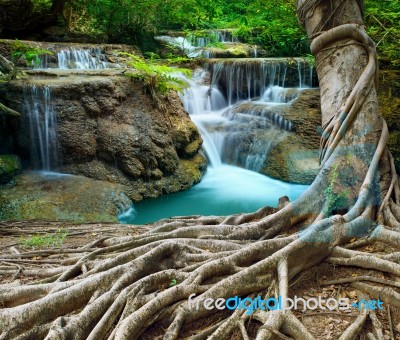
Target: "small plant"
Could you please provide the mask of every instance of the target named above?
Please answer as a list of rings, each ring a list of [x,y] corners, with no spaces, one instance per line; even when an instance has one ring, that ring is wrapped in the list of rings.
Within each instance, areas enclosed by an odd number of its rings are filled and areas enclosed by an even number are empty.
[[[187,57],[177,56],[168,56],[167,60],[166,58],[168,65],[170,65],[179,64],[191,61],[191,59]]]
[[[53,55],[53,52],[48,50],[30,46],[22,42],[17,39],[13,43],[13,47],[12,58],[14,63],[17,63],[20,59],[24,59],[27,65],[32,67],[40,65],[41,59],[40,61],[40,56],[45,55]]]
[[[306,54],[306,57],[310,65],[315,66],[315,59],[313,55],[311,54]]]
[[[173,279],[172,279],[170,283],[170,287],[176,286],[177,284],[177,279],[175,278]]]
[[[68,235],[67,231],[58,230],[56,233],[52,234],[39,235],[35,235],[26,239],[21,239],[20,242],[23,247],[35,249],[38,248],[52,248],[61,247],[64,241]]]
[[[134,79],[140,80],[149,91],[149,93],[153,95],[156,93],[164,94],[171,90],[181,92],[188,86],[186,82],[175,75],[178,73],[182,73],[187,76],[191,76],[191,72],[189,69],[173,67],[153,61],[149,61],[135,55],[123,52],[119,54],[129,57],[128,58],[127,64],[132,67],[132,72],[126,72],[125,75]]]
[[[147,60],[148,59],[152,61],[155,60],[159,60],[161,59],[159,55],[155,53],[150,51],[151,52],[145,52],[144,54]]]

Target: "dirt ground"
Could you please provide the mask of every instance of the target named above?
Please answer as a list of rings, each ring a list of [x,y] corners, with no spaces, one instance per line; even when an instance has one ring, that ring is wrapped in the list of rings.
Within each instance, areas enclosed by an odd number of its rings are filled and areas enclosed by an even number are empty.
[[[41,270],[54,268],[55,270],[75,256],[74,250],[81,248],[90,243],[90,249],[96,249],[104,238],[127,236],[134,236],[146,231],[145,227],[114,224],[87,224],[75,225],[59,222],[55,223],[38,221],[28,223],[22,222],[8,223],[0,222],[0,286],[18,285],[36,282],[45,282],[48,278],[41,275]],[[328,263],[321,264],[301,273],[292,280],[289,291],[290,297],[309,298],[347,298],[354,302],[362,299],[350,283],[338,284],[326,284],[326,281],[363,276],[368,276],[400,282],[400,278],[376,271],[351,267],[338,267]],[[342,311],[338,310],[328,311],[319,310],[295,311],[295,315],[301,320],[316,339],[338,339],[342,333],[359,315],[359,311],[355,308],[351,310]],[[382,325],[384,333],[384,340],[400,339],[400,308],[383,303],[383,310],[377,310],[376,314]],[[182,338],[189,338],[201,330],[211,327],[229,315],[230,311],[225,310],[214,314],[213,316],[185,326],[183,331]],[[38,242],[32,246],[29,241],[35,236],[37,240],[48,235],[58,235],[61,231],[65,236],[60,245],[42,245]],[[140,337],[145,340],[161,339],[166,326],[159,324],[149,329]],[[396,250],[378,244],[362,249],[375,253],[386,254]],[[246,325],[249,336],[254,338],[261,324],[254,320],[250,320]],[[363,331],[357,339],[364,340],[373,326],[367,323]],[[240,332],[232,334],[232,339],[241,339]],[[277,333],[277,338],[289,339]],[[393,287],[395,291],[400,294],[400,288]],[[372,285],[380,285],[376,283],[368,283]]]

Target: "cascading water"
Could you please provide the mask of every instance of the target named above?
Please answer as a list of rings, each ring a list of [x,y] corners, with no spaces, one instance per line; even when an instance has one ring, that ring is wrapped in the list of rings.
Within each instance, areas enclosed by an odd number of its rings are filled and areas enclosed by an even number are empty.
[[[203,50],[192,44],[191,41],[184,37],[159,36],[158,36],[154,38],[157,39],[155,40],[161,41],[177,48],[185,55],[189,57],[194,58],[199,57],[203,55]]]
[[[217,41],[221,43],[236,43],[240,42],[239,38],[238,37],[234,35],[232,30],[212,30],[214,31],[209,31],[203,32],[203,36],[199,36],[193,35],[190,36],[190,40],[194,46],[199,47],[207,47],[207,46],[215,41]]]
[[[69,48],[60,50],[57,54],[57,59],[58,63],[56,68],[61,69],[93,69],[91,70],[98,69],[115,68],[120,66],[119,64],[108,62],[106,56],[104,52],[101,48],[97,47],[89,48],[81,48],[69,47]],[[55,66],[49,63],[49,55],[45,55],[41,59],[41,63],[37,67],[43,69],[50,68],[55,68]]]
[[[184,102],[193,119],[202,130],[206,129],[209,135],[206,139],[212,138],[223,162],[259,172],[262,170],[270,150],[276,145],[289,136],[288,132],[295,131],[295,125],[281,114],[284,108],[291,105],[291,101],[295,99],[302,87],[310,87],[312,79],[304,76],[307,68],[313,69],[302,58],[288,60],[282,59],[237,60],[220,60],[210,61],[206,67],[211,73],[211,86],[204,85],[204,72],[196,74],[185,95]],[[208,104],[195,110],[189,105],[195,101]],[[285,84],[296,85],[292,88],[284,88]],[[220,98],[227,98],[224,104]],[[219,104],[213,106],[213,101]],[[202,102],[197,98],[203,98]]]
[[[267,89],[273,86],[302,88],[307,87],[312,87],[312,82],[313,66],[300,58],[286,59],[275,59],[260,58],[256,59],[218,60],[210,60],[205,67],[212,75],[211,86],[224,89],[224,95],[228,100],[228,104],[230,105],[240,100],[262,97]]]
[[[286,77],[288,73],[285,64],[276,63],[272,66],[265,62],[260,63],[260,66],[247,66],[247,70],[228,66],[225,62],[218,62],[213,64],[211,77],[206,74],[205,70],[197,70],[191,79],[185,79],[189,86],[181,97],[183,104],[200,131],[203,139],[203,146],[209,162],[209,167],[201,183],[186,191],[148,200],[135,204],[135,208],[119,216],[120,221],[126,223],[146,223],[170,216],[191,215],[222,215],[254,211],[265,205],[276,206],[279,198],[285,194],[292,200],[296,199],[308,186],[290,184],[275,180],[254,171],[261,171],[269,152],[282,139],[290,136],[288,132],[294,130],[293,123],[274,111],[274,107],[289,105],[296,96],[298,90],[283,88],[284,83],[290,83]],[[221,78],[224,78],[226,91],[221,91]],[[204,82],[207,77],[211,79],[211,85]],[[248,87],[243,91],[237,90],[244,85]],[[303,80],[298,80],[298,84],[304,84]],[[227,164],[239,165],[240,167]]]
[[[237,36],[235,36],[231,30],[216,30],[212,31],[203,32],[204,36],[190,35],[186,37],[182,36],[158,36],[154,38],[157,40],[163,42],[180,50],[182,54],[186,55],[187,57],[194,58],[200,57],[209,58],[213,57],[212,51],[206,49],[214,42],[217,41],[221,43],[228,44],[236,43],[240,41]]]
[[[57,121],[55,111],[52,102],[51,88],[48,86],[43,86],[32,85],[24,88],[24,112],[27,116],[29,125],[31,153],[31,161],[34,169],[48,171],[56,168],[59,164],[59,157],[57,135]]]

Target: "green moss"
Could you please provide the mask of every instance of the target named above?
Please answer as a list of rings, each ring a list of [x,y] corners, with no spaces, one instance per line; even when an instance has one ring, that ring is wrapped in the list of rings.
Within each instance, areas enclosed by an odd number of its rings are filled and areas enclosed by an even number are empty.
[[[206,169],[206,162],[205,157],[199,154],[189,160],[180,160],[180,161],[185,173],[193,180],[193,184],[200,182],[203,176]]]
[[[0,184],[4,184],[7,183],[16,175],[21,171],[21,162],[18,156],[12,155],[0,155]]]
[[[185,147],[185,154],[190,156],[195,154],[196,153],[197,153],[200,148],[202,144],[202,142],[200,138],[194,140]]]
[[[234,56],[239,57],[246,57],[248,53],[247,52],[242,46],[236,46],[235,48],[231,48],[227,50],[228,52]]]
[[[40,248],[57,248],[61,247],[65,240],[68,235],[67,231],[58,230],[56,233],[51,234],[39,235],[35,235],[28,238],[23,239],[22,238],[20,242],[23,247],[35,249]]]
[[[233,47],[225,47],[224,49],[218,48],[210,48],[208,49],[212,54],[213,57],[218,58],[245,58],[249,56],[249,52],[246,48],[245,45],[237,45]]]

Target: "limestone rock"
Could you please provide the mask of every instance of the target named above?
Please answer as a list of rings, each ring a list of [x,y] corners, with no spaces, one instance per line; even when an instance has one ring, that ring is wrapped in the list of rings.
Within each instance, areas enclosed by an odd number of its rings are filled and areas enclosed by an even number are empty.
[[[116,216],[129,208],[132,203],[124,193],[124,187],[118,184],[90,179],[82,176],[77,176],[31,172],[15,177],[15,183],[2,186],[0,192],[0,220],[30,220],[34,219],[47,220],[63,220],[77,222],[117,222]]]
[[[51,87],[52,99],[58,122],[57,135],[63,165],[59,170],[67,173],[86,176],[91,178],[123,185],[125,191],[133,201],[137,201],[149,197],[156,197],[162,194],[186,189],[199,182],[206,167],[206,160],[199,152],[202,144],[202,140],[198,131],[185,110],[177,94],[171,92],[162,99],[164,109],[159,108],[153,99],[144,92],[141,83],[132,82],[119,71],[114,70],[105,77],[103,73],[92,70],[88,72],[48,71],[45,77],[12,81],[3,92],[8,105],[21,110],[23,87],[34,85]],[[30,144],[29,133],[29,120],[23,111],[19,129],[18,146],[24,155],[29,155]],[[7,138],[7,131],[0,131],[0,144],[2,138]]]

